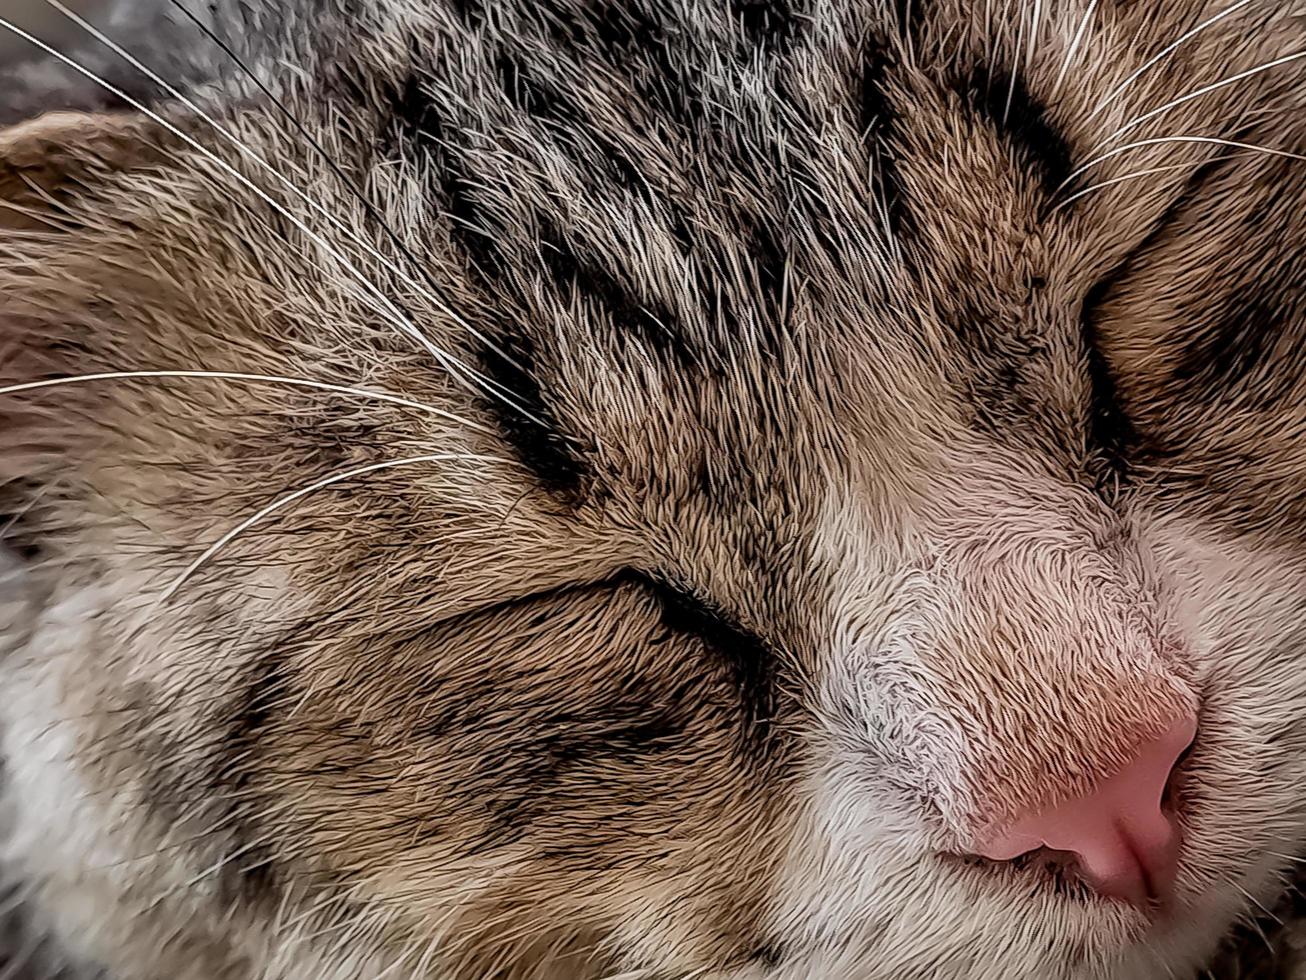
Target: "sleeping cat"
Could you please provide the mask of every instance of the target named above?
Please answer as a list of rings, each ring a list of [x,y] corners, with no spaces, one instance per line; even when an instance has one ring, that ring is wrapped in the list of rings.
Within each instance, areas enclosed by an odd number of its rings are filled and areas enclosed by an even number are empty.
[[[845,0],[245,0],[193,12],[229,59],[220,84],[177,89],[124,49],[107,109],[39,115],[0,133],[0,470],[7,554],[0,602],[4,864],[27,909],[69,954],[119,979],[539,978],[1119,980],[1196,975],[1235,920],[1274,903],[1306,842],[1306,42],[1306,8],[1297,2]]]

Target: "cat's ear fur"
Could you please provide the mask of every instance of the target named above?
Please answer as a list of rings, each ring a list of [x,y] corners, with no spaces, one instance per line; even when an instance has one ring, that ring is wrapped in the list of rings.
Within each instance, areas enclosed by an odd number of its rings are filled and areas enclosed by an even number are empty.
[[[77,358],[97,320],[87,312],[106,282],[85,273],[98,267],[105,248],[104,237],[84,236],[88,228],[105,227],[130,235],[115,215],[140,194],[128,175],[164,163],[166,152],[158,141],[160,126],[138,113],[58,111],[0,129],[0,387],[44,376],[86,370]],[[18,401],[0,397],[0,431],[18,432]],[[0,455],[14,456],[18,450],[9,445]],[[0,466],[0,484],[8,477],[8,469]]]
[[[78,219],[70,203],[110,176],[158,160],[164,153],[152,138],[153,124],[135,113],[105,112],[53,112],[0,130],[0,230],[57,229],[62,218]]]

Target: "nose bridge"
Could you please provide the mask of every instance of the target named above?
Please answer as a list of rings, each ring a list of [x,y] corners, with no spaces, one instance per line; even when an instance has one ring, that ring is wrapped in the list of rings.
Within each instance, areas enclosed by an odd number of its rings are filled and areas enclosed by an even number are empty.
[[[1035,541],[987,556],[970,567],[955,564],[956,616],[937,646],[926,653],[937,696],[962,732],[950,820],[963,840],[984,840],[1000,834],[1021,816],[1090,795],[1103,780],[1128,768],[1144,747],[1195,714],[1195,699],[1166,640],[1166,631],[1142,596],[1131,604],[1128,588],[1099,555],[1065,550],[1053,555]]]

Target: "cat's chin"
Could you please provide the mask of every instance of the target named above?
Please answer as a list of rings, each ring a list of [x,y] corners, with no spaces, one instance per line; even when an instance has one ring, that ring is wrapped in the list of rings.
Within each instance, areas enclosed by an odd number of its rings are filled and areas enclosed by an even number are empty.
[[[1166,903],[1142,907],[1096,894],[1064,857],[1040,852],[1014,862],[996,862],[943,855],[939,862],[948,876],[966,881],[966,892],[980,891],[998,909],[1010,909],[1018,902],[1032,903],[1029,917],[1041,921],[1041,927],[1027,921],[1020,926],[1031,934],[1025,945],[1031,957],[1041,947],[1052,951],[1051,973],[1037,972],[1028,975],[1068,980],[1153,980],[1158,976],[1182,978],[1199,974],[1239,924],[1253,915],[1266,915],[1282,889],[1283,863],[1264,850],[1262,861],[1250,867],[1237,853],[1227,850],[1187,854],[1175,895]],[[971,905],[963,916],[994,918],[1004,914]],[[1007,966],[1010,976],[1021,976],[1018,955]]]
[[[1241,919],[1274,905],[1288,861],[1273,844],[1274,813],[1270,797],[1238,800],[1233,814],[1214,792],[1192,797],[1184,819],[1186,836],[1174,898],[1164,906],[1142,908],[1098,894],[1082,880],[1068,857],[1043,851],[1002,863],[933,849],[927,835],[914,835],[882,805],[875,829],[828,817],[822,824],[824,833],[807,839],[808,860],[795,860],[781,936],[790,940],[783,962],[721,975],[729,980],[795,980],[818,977],[876,980],[916,977],[976,980],[1151,980],[1172,976],[1180,980],[1198,975]],[[848,799],[835,788],[823,813],[846,815]],[[1205,766],[1209,743],[1193,753],[1197,765]],[[885,860],[889,840],[897,847],[897,858]],[[1238,816],[1248,820],[1233,834]]]
[[[858,938],[849,938],[840,954],[828,949],[796,954],[782,964],[762,966],[756,964],[719,974],[720,980],[811,980],[816,977],[846,980],[896,980],[901,977],[997,980],[1155,980],[1159,977],[1189,978],[1197,975],[1235,925],[1236,912],[1222,899],[1174,908],[1172,917],[1156,920],[1105,899],[1042,908],[1038,914],[1014,916],[1012,902],[970,904],[949,923],[916,921],[913,928],[904,922],[897,933],[898,947],[891,949],[873,941],[857,952]],[[982,919],[990,925],[983,933],[966,926]],[[917,938],[909,943],[904,937],[913,930]],[[1005,936],[994,924],[1006,922]]]

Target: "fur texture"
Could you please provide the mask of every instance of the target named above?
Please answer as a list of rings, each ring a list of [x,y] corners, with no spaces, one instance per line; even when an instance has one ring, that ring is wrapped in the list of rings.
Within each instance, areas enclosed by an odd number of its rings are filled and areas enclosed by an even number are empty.
[[[46,116],[0,133],[0,379],[8,383],[103,371],[208,371],[223,377],[107,379],[9,394],[0,401],[0,469],[19,584],[8,589],[1,680],[9,863],[66,948],[124,978],[596,977],[1126,979],[1195,973],[1237,917],[1276,900],[1306,836],[1306,497],[1306,264],[1300,215],[1306,203],[1306,8],[1279,0],[997,4],[545,0],[369,3],[280,3],[213,14],[250,70],[151,111]],[[989,865],[959,857],[1023,809],[1073,797],[1184,712],[1201,721],[1171,794],[1184,842],[1176,913],[1156,923],[1035,862]]]

